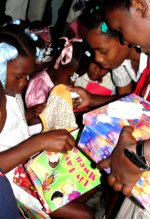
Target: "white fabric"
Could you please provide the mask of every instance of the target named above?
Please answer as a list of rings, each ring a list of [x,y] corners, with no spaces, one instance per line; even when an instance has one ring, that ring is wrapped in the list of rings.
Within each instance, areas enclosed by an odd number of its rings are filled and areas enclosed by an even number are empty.
[[[7,101],[6,105],[7,111],[7,117],[4,128],[3,129],[0,135],[0,144],[6,147],[2,149],[3,150],[11,147],[28,138],[29,136],[29,131],[27,123],[25,117],[24,112],[24,108],[22,98],[20,94],[18,94],[14,97],[10,96],[7,95]],[[1,151],[1,148],[0,149]]]
[[[45,8],[47,1],[48,0],[30,0],[29,2],[28,17],[28,18],[30,22],[37,21],[42,21],[43,13],[44,15]]]
[[[70,24],[72,22],[76,19],[82,14],[82,10],[75,11],[73,8],[73,7],[76,2],[76,0],[73,0],[72,4],[68,13],[68,15],[66,21],[66,22]]]
[[[6,6],[5,13],[6,15],[10,15],[13,19],[18,19],[25,20],[26,18],[26,12],[28,15],[28,18],[30,22],[37,21],[41,21],[45,10],[45,5],[46,7],[47,0],[7,0],[6,2]],[[27,11],[28,1],[29,3],[28,14],[27,12]]]
[[[128,198],[125,198],[125,199],[115,219],[150,219],[150,215],[149,212],[144,209],[141,208],[135,204],[134,203],[133,201]]]
[[[115,87],[112,81],[111,77],[111,73],[108,73],[103,77],[102,82],[99,82],[99,86],[100,85],[109,89],[113,91],[113,94],[115,94]],[[84,88],[86,88],[87,84],[90,82],[95,82],[89,79],[91,78],[89,78],[87,73],[84,74],[84,75],[76,79],[75,84],[75,86],[80,86]],[[96,80],[95,83],[98,83]]]
[[[26,16],[26,11],[28,3],[28,0],[7,0],[6,2],[6,6],[5,13],[6,15],[10,15],[13,19],[18,19],[25,20]]]
[[[117,68],[112,70],[113,79],[116,86],[119,87],[123,87],[129,84],[132,80],[136,82],[138,81],[140,77],[143,72],[143,71],[147,65],[147,60],[148,56],[146,54],[142,53],[141,53],[140,57],[139,68],[136,75],[131,65],[131,61],[130,60],[126,60]]]
[[[10,96],[6,96],[7,100],[6,105],[7,113],[7,117],[4,128],[3,129],[0,135],[0,151],[3,151],[14,146],[19,143],[28,138],[29,138],[29,130],[24,114],[24,107],[21,95],[19,94],[14,97]],[[36,199],[32,196],[19,187],[14,183],[13,182],[13,176],[14,170],[13,170],[6,174],[6,175],[10,182],[14,192],[16,199],[17,199],[27,207],[39,212],[41,212],[45,217],[50,218],[41,210],[42,208],[41,203]]]

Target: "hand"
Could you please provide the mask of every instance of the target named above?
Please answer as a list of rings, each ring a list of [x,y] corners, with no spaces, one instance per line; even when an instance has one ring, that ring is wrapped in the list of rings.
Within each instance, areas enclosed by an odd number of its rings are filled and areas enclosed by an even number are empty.
[[[42,112],[46,105],[46,103],[41,103],[43,104],[39,104],[32,107],[28,109],[27,108],[25,115],[26,113],[26,120],[29,121],[35,118],[36,117],[38,117],[41,112]]]
[[[83,88],[81,87],[68,87],[68,90],[72,92],[76,92],[80,97],[78,98],[74,98],[73,101],[73,108],[75,109],[80,108],[84,108],[89,106],[90,105],[91,95],[90,93]]]
[[[111,173],[108,177],[108,181],[109,185],[113,186],[114,190],[118,191],[122,191],[126,196],[130,196],[133,187],[142,175],[142,171],[135,165],[125,156],[124,151],[125,148],[130,149],[130,150],[135,152],[136,148],[136,139],[132,136],[133,128],[128,126],[123,128],[116,146],[110,157],[99,162],[98,167],[102,169],[104,169],[110,167],[111,169]]]
[[[43,110],[46,106],[46,103],[41,103],[43,104],[39,104],[34,106],[29,109],[30,110],[32,110],[35,116],[39,116],[39,115]]]
[[[46,132],[42,134],[42,141],[44,141],[40,144],[43,144],[44,149],[43,150],[55,152],[60,152],[64,153],[68,150],[71,150],[75,145],[75,141],[71,134],[66,130],[55,130],[47,132]]]

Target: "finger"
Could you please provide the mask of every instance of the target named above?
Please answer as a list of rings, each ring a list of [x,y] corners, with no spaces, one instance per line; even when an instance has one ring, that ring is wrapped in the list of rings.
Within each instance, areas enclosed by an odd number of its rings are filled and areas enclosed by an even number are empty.
[[[123,128],[119,137],[119,142],[118,140],[119,144],[123,144],[123,146],[125,141],[126,143],[126,145],[131,145],[136,143],[136,140],[132,134],[134,130],[133,127],[129,126],[127,126]]]
[[[110,174],[107,179],[108,184],[111,186],[113,186],[114,182],[115,184],[116,179],[113,174]]]
[[[45,107],[47,103],[46,102],[42,104],[43,106],[44,107]]]
[[[67,86],[67,90],[71,91],[71,92],[75,91],[75,88],[70,86]]]
[[[69,146],[73,147],[75,146],[75,140],[73,136],[68,132],[68,137],[66,141],[67,145],[71,145]]]
[[[131,196],[132,188],[134,187],[124,185],[122,191],[125,196],[130,197]]]
[[[79,98],[75,98],[72,100],[73,106],[75,106],[80,105],[82,101],[82,99],[78,97]]]
[[[109,156],[108,158],[101,160],[97,165],[98,168],[101,169],[109,168],[110,166],[111,159]]]
[[[113,185],[113,189],[116,191],[122,191],[123,187],[123,184],[119,183],[120,182],[115,181]]]
[[[67,150],[64,146],[63,150],[61,150],[61,153],[65,153],[63,154],[67,153]],[[58,151],[59,153],[60,151],[60,150]]]
[[[129,126],[125,126],[121,131],[120,136],[121,134],[122,138],[128,138],[127,136],[129,136],[129,139],[130,139],[134,130],[133,127]]]
[[[131,135],[133,133],[134,129],[132,126],[126,126],[122,129],[121,133],[124,132],[129,132]]]
[[[67,144],[65,146],[66,151],[71,150],[72,150],[73,147],[71,146],[73,145]]]

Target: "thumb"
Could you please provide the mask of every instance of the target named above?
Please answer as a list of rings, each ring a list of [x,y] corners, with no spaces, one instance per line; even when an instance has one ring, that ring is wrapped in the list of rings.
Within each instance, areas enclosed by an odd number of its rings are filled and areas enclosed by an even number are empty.
[[[105,169],[110,167],[111,159],[111,157],[109,157],[107,158],[102,160],[97,164],[97,168],[100,169]]]
[[[119,138],[120,138],[123,143],[126,142],[126,144],[133,144],[137,141],[136,140],[133,136],[132,134],[134,130],[135,129],[131,126],[125,126],[122,130]]]

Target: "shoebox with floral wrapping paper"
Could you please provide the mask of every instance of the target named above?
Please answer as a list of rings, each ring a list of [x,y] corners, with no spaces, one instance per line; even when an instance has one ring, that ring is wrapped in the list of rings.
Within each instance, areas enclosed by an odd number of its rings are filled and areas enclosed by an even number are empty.
[[[150,103],[146,101],[142,98],[134,94],[131,94],[127,96],[106,105],[84,114],[83,117],[83,124],[85,125],[78,144],[79,148],[87,155],[97,163],[101,160],[109,156],[112,152],[117,143],[121,130],[125,126],[131,125],[134,129],[133,136],[138,140],[150,139]],[[143,172],[143,174],[139,181],[137,182],[132,191],[133,196],[147,209],[150,211],[150,172]],[[108,168],[106,171],[109,172]]]

